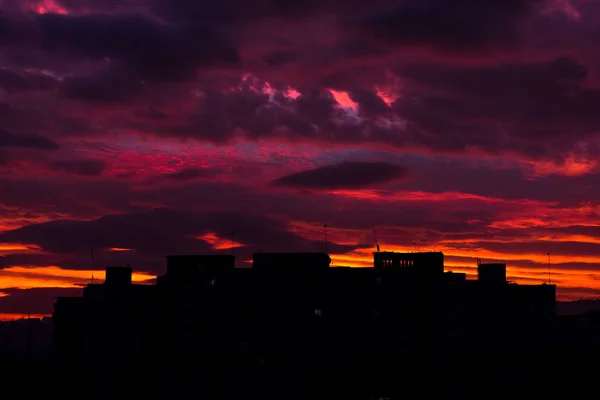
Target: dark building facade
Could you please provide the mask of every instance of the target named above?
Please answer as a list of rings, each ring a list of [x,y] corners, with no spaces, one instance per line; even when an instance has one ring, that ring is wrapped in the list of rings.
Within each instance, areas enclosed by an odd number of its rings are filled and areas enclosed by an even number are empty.
[[[330,267],[331,259],[326,253],[259,253],[254,255],[252,268],[236,269],[232,255],[195,255],[167,257],[166,273],[158,278],[155,286],[131,284],[131,269],[126,267],[107,268],[106,283],[86,286],[83,297],[57,299],[54,313],[54,340],[59,354],[78,355],[93,353],[134,355],[138,354],[191,357],[209,364],[228,363],[241,366],[263,364],[300,368],[324,367],[342,363],[346,365],[393,362],[409,351],[459,351],[475,347],[496,347],[502,344],[529,346],[553,317],[556,293],[553,285],[525,286],[507,282],[497,266],[490,275],[479,274],[480,280],[467,280],[465,274],[444,272],[443,253],[378,253],[374,254],[374,268]]]

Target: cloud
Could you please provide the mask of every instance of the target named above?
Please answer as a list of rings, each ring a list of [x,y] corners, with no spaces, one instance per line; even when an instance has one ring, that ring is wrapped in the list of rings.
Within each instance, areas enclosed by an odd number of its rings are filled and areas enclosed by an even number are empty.
[[[28,20],[8,16],[4,21],[4,31],[3,36],[7,44],[60,55],[69,59],[76,57],[89,58],[98,61],[109,60],[130,70],[140,78],[149,81],[181,81],[195,79],[197,68],[204,66],[225,66],[239,64],[237,50],[213,27],[198,24],[182,26],[159,23],[154,19],[130,13],[59,14],[47,13]]]
[[[376,186],[400,179],[405,179],[408,175],[408,170],[404,167],[396,165],[379,162],[345,162],[340,164],[327,166],[300,172],[285,176],[272,182],[272,185],[278,187],[288,187],[306,189],[324,189],[328,190],[343,189],[353,189]]]
[[[51,167],[57,170],[65,171],[76,175],[89,176],[98,176],[105,170],[106,166],[105,162],[101,160],[95,160],[89,159],[87,160],[66,160],[56,161],[51,164]]]
[[[0,129],[0,148],[26,149],[45,150],[56,150],[59,148],[58,144],[47,138],[38,135],[20,134],[13,133],[6,130]]]
[[[91,280],[92,275],[99,282],[103,282],[105,278],[105,271],[103,268],[99,270],[72,270],[61,268],[55,266],[35,267],[24,267],[16,266],[5,268],[0,271],[0,288],[5,292],[9,289],[27,289],[44,287],[55,288],[75,288],[87,285]],[[150,275],[134,271],[132,275],[132,281],[136,283],[149,283],[154,280],[155,276]]]
[[[525,0],[491,1],[484,4],[465,0],[454,1],[450,3],[443,0],[428,0],[424,1],[401,1],[393,11],[377,12],[362,18],[356,25],[360,31],[371,35],[376,39],[396,45],[419,45],[432,46],[435,50],[453,54],[476,51],[486,51],[490,49],[517,46],[520,41],[519,21],[531,10],[531,6],[535,1]]]
[[[212,168],[186,168],[188,169],[183,169],[176,172],[165,174],[163,177],[168,180],[179,182],[192,181],[198,179],[214,178],[219,171]]]
[[[65,78],[63,84],[60,89],[62,95],[68,98],[78,99],[90,102],[114,102],[128,100],[143,92],[143,86],[137,77],[129,72],[115,67],[108,67],[87,75],[77,75]]]
[[[182,0],[176,3],[163,0],[151,0],[152,10],[158,15],[171,20],[197,20],[214,23],[237,24],[248,22],[258,22],[269,19],[296,20],[313,16],[326,12],[340,12],[340,6],[346,4],[337,0],[316,1],[312,0],[275,0],[266,2],[254,0],[245,1],[235,0],[227,0],[217,3],[199,3],[192,0]],[[346,7],[352,10],[365,8],[358,4]],[[376,7],[380,0],[371,5]]]
[[[15,230],[0,233],[0,243],[22,243],[23,240],[38,245],[45,251],[57,254],[74,254],[89,253],[89,249],[130,248],[142,254],[152,255],[156,261],[169,254],[208,253],[219,251],[212,248],[210,242],[198,238],[205,234],[210,234],[226,238],[231,236],[231,231],[235,232],[235,239],[247,248],[240,253],[249,256],[256,250],[318,251],[322,244],[320,240],[315,241],[307,239],[287,231],[285,224],[265,217],[256,217],[241,213],[227,212],[186,213],[165,209],[156,209],[152,211],[129,214],[109,215],[91,221],[61,220],[29,225]],[[331,242],[330,249],[337,252],[352,251],[356,246],[338,245]]]

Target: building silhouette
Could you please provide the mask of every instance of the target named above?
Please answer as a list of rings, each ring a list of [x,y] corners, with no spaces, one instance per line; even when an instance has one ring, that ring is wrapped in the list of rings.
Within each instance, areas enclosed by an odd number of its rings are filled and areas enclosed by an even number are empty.
[[[326,253],[254,253],[252,268],[234,268],[234,255],[183,255],[166,257],[166,273],[158,277],[155,285],[132,284],[130,267],[107,267],[105,283],[87,285],[82,297],[57,298],[53,315],[54,327],[53,340],[57,354],[64,357],[113,356],[130,357],[189,357],[207,365],[234,365],[241,368],[268,366],[293,369],[330,368],[342,365],[384,365],[408,354],[423,352],[463,352],[542,345],[555,313],[556,285],[519,285],[506,281],[506,264],[478,264],[478,280],[466,280],[466,274],[444,271],[444,254],[439,252],[409,253],[375,252],[373,268],[330,267],[331,259]]]

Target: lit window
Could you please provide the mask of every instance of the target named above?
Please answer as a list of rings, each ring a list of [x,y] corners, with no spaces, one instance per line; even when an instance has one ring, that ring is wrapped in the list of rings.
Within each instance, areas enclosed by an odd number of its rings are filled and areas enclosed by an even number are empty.
[[[322,316],[322,310],[320,309],[315,309],[315,316]]]
[[[216,279],[211,279],[210,281],[210,285],[213,286],[217,285],[216,284]]]

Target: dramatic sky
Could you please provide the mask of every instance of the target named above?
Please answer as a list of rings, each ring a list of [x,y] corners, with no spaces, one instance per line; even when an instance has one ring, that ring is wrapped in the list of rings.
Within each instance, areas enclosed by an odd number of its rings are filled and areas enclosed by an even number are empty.
[[[164,271],[164,254],[230,252],[233,238],[238,265],[243,266],[255,251],[323,251],[325,222],[334,265],[371,266],[374,246],[373,223],[382,250],[445,252],[447,268],[476,275],[476,259],[508,262],[508,276],[521,284],[545,282],[551,253],[552,282],[559,285],[559,299],[594,297],[600,293],[600,52],[599,0],[379,0],[361,1],[323,0],[0,0],[0,317],[50,313],[56,295],[78,295],[95,268],[98,281],[105,265],[131,264],[135,269],[134,280],[143,282]]]

